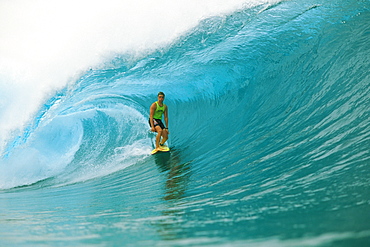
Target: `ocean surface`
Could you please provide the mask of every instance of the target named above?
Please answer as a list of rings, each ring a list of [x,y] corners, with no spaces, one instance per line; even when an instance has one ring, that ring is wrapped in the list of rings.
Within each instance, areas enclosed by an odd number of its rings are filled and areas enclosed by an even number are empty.
[[[149,1],[74,1],[1,1],[0,9],[0,246],[337,246],[370,246],[370,0],[220,1],[162,1]],[[158,91],[164,91],[169,111],[169,153],[150,155],[155,135],[148,130],[149,106],[156,100]]]

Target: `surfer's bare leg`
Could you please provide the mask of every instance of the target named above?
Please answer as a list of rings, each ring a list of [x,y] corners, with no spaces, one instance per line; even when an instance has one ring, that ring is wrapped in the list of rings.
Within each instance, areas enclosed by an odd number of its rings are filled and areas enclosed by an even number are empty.
[[[168,139],[168,131],[169,130],[165,129],[163,130],[162,131],[162,138],[163,136],[161,143],[160,141],[161,145],[165,145],[164,144]]]
[[[155,129],[157,133],[156,140],[156,149],[158,150],[162,149],[160,147],[160,142],[163,131],[164,132],[161,128],[160,126],[156,126]]]

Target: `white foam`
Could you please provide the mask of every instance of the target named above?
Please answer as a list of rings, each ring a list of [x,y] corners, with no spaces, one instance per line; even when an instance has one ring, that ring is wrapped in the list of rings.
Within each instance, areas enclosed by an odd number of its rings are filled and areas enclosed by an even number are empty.
[[[66,166],[70,163],[81,144],[83,132],[81,123],[77,121],[71,121],[67,119],[59,118],[48,125],[44,126],[43,131],[39,132],[38,135],[32,137],[30,143],[21,146],[13,151],[12,155],[3,160],[0,166],[0,189],[5,189],[23,185],[28,185],[44,179],[52,177],[62,172]]]
[[[88,163],[81,166],[71,174],[66,173],[58,178],[58,186],[62,186],[75,183],[82,182],[96,178],[105,176],[124,169],[141,161],[143,161],[150,156],[150,152],[152,149],[151,144],[150,146],[151,140],[148,138],[144,139],[141,139],[129,145],[124,146],[115,148],[114,153],[109,159],[104,162],[96,163]]]

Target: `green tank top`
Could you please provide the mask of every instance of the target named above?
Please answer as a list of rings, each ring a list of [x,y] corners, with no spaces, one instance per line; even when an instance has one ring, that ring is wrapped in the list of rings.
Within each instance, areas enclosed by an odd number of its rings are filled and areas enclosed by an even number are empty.
[[[165,109],[165,104],[162,105],[164,106],[160,106],[157,101],[155,102],[157,107],[156,108],[155,112],[153,116],[154,119],[162,119],[162,114],[164,113]]]

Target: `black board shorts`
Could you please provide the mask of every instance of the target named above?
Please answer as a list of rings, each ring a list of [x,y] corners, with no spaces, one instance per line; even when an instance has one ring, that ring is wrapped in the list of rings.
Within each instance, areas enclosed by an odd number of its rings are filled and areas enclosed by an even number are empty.
[[[165,129],[165,127],[161,119],[154,119],[153,117],[153,121],[154,127],[159,126],[163,129]],[[149,125],[151,128],[150,118],[149,120]]]

